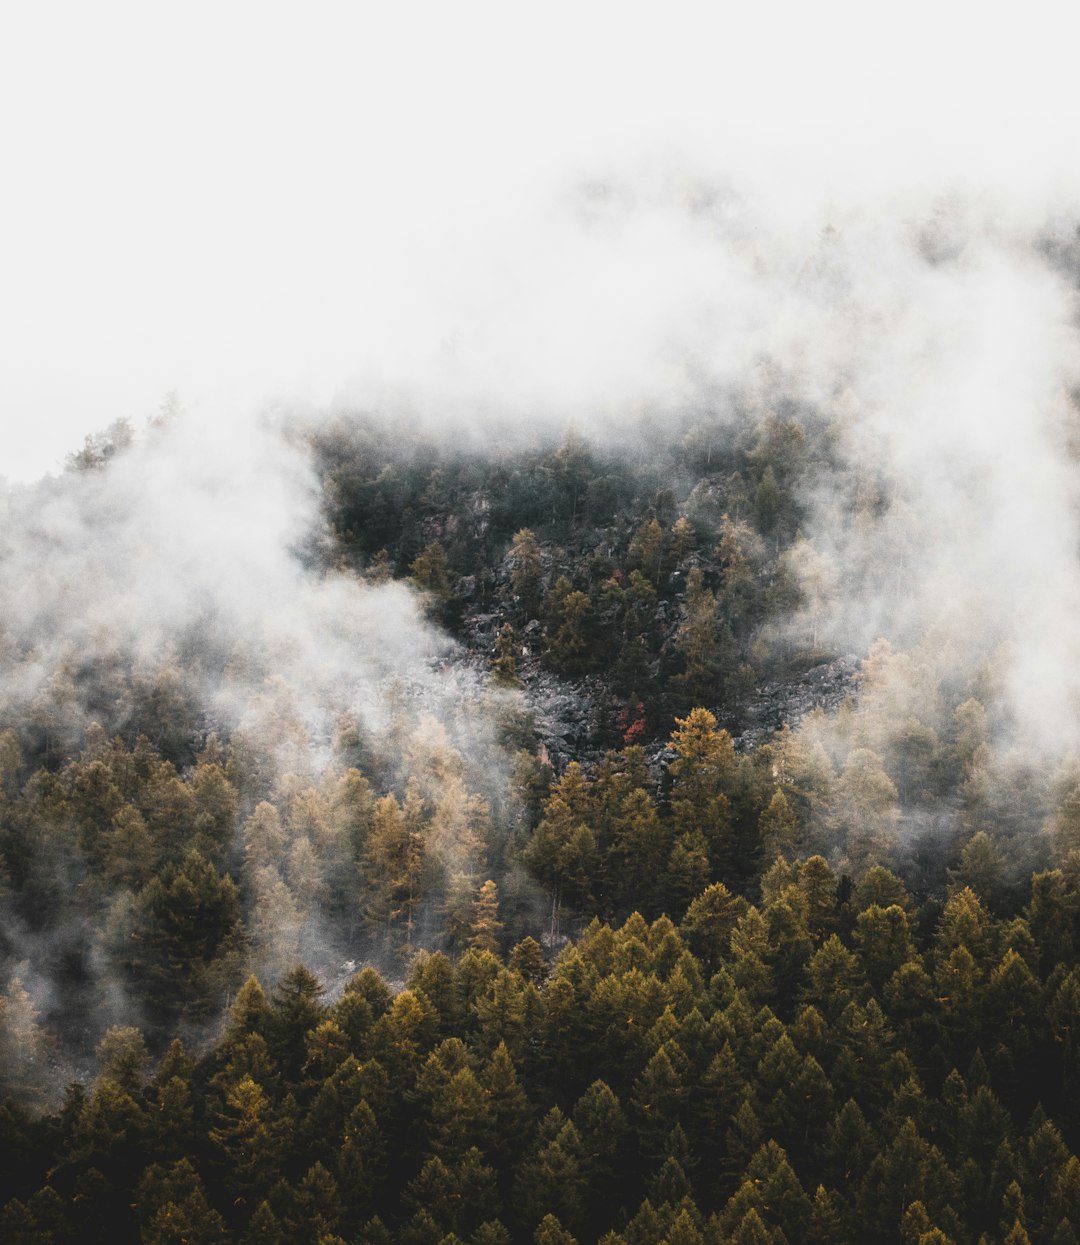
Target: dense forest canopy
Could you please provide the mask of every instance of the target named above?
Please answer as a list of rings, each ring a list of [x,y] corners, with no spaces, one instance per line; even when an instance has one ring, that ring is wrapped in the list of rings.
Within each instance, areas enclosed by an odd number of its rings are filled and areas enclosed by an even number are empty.
[[[172,410],[138,430],[123,421],[87,439],[61,475],[0,492],[0,1139],[4,1241],[491,1243],[1030,1242],[1065,1245],[1080,1233],[1076,1017],[1080,996],[1080,808],[1075,653],[1077,409],[1067,367],[1030,380],[1031,358],[991,367],[975,441],[967,385],[1015,311],[981,306],[987,254],[1015,260],[1021,241],[989,229],[964,250],[940,219],[901,232],[906,278],[875,328],[865,322],[877,290],[858,266],[868,235],[825,231],[802,258],[793,288],[828,321],[826,361],[807,364],[801,338],[753,338],[734,375],[691,376],[667,407],[516,432],[478,417],[451,436],[405,409],[278,414],[230,448]],[[1026,240],[1011,286],[1037,330],[1056,330],[1076,263],[1060,232]],[[1034,422],[1011,445],[1000,410],[1031,398]],[[914,359],[922,369],[899,400],[880,388]],[[913,326],[910,308],[930,290],[938,318]],[[792,277],[788,262],[761,278],[772,293]]]

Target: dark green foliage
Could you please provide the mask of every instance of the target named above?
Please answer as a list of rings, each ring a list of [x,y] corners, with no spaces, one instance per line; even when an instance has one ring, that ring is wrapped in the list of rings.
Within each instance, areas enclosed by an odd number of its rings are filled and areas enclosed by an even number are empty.
[[[954,895],[929,943],[921,946],[900,905],[868,904],[845,933],[827,934],[809,956],[768,978],[778,950],[764,916],[715,885],[678,930],[667,918],[592,925],[547,968],[537,944],[520,943],[506,964],[486,951],[420,958],[397,996],[370,969],[355,975],[329,1012],[313,974],[297,966],[268,997],[250,980],[237,996],[226,1033],[197,1061],[175,1042],[152,1069],[138,1031],[115,1028],[101,1045],[99,1081],[41,1126],[8,1106],[0,1135],[7,1152],[3,1225],[10,1240],[97,1240],[96,1225],[109,1215],[114,1239],[156,1242],[369,1239],[490,1241],[619,1239],[859,1241],[962,1239],[966,1231],[1065,1241],[1080,1207],[1080,1164],[1071,1151],[1077,1133],[1072,970],[1062,967],[1044,987],[1015,949],[992,956],[1012,922],[987,914],[970,891]],[[938,1080],[948,1048],[966,1049],[946,998],[925,993],[927,955],[942,983],[966,980],[987,1052]],[[784,890],[804,930],[806,891]],[[759,992],[765,971],[772,1007],[756,1004],[740,979]],[[576,808],[587,794],[571,781],[560,798]],[[1036,1095],[1056,1109],[1053,1121],[1028,1106]],[[702,942],[711,919],[725,932]]]

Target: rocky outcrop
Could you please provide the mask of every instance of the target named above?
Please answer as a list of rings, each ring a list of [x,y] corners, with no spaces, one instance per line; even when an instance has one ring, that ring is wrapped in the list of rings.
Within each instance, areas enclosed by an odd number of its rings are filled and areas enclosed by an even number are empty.
[[[814,710],[820,708],[828,713],[836,710],[844,701],[856,697],[860,660],[851,655],[845,655],[757,687],[746,706],[744,719],[750,721],[735,739],[738,750],[748,750],[763,742],[773,733],[786,725],[793,727]]]

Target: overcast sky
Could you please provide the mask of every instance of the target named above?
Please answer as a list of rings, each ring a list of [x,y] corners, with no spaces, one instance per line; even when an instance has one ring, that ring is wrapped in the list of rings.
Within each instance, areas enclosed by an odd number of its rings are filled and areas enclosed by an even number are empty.
[[[558,373],[566,338],[544,332],[544,306],[531,296],[529,250],[569,187],[645,164],[706,170],[766,199],[775,220],[828,201],[883,203],[894,193],[985,183],[1035,212],[1072,194],[1080,104],[1073,65],[1077,19],[1072,4],[796,3],[348,3],[39,3],[7,4],[0,22],[0,417],[3,433],[0,475],[26,480],[56,468],[85,435],[122,415],[141,423],[175,389],[184,405],[223,420],[293,395],[323,404],[377,383],[391,388],[429,366],[468,323],[478,338],[511,307],[537,325],[537,363]]]

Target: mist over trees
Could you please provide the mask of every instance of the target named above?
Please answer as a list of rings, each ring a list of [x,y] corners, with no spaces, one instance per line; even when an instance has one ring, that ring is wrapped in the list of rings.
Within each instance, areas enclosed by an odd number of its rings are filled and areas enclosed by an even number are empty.
[[[821,309],[831,346],[859,327],[823,375],[769,337],[737,375],[700,377],[662,416],[628,413],[615,437],[603,422],[504,436],[478,422],[449,437],[404,412],[289,413],[216,450],[179,414],[90,436],[60,476],[0,493],[0,1137],[4,1241],[491,1243],[1070,1242],[1080,1233],[1076,1025],[1080,908],[1080,797],[1073,668],[1075,389],[1042,393],[1070,373],[1037,349],[996,371],[1040,416],[1012,446],[985,385],[987,438],[966,451],[972,398],[956,420],[940,412],[984,363],[997,312],[939,345],[900,401],[879,387],[977,304],[1002,255],[1015,264],[1002,279],[1043,330],[1056,321],[1072,260],[991,229],[954,253],[909,230],[882,359],[857,315],[876,291],[857,265],[869,238],[857,226],[815,238],[793,289]],[[893,418],[926,403],[939,415],[902,437]],[[911,305],[930,287],[937,317],[915,324]],[[760,259],[767,305],[787,278]],[[995,465],[1004,446],[1021,480]]]

